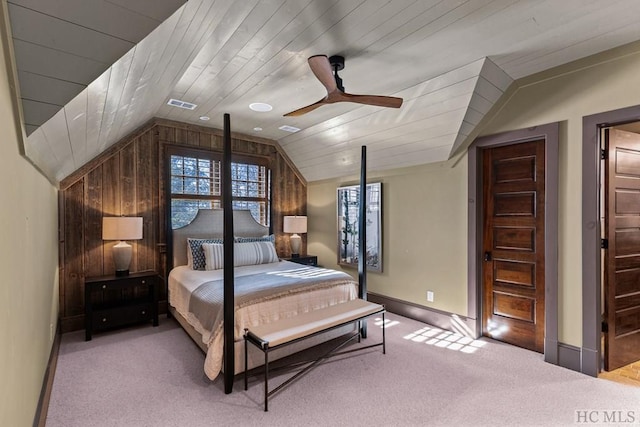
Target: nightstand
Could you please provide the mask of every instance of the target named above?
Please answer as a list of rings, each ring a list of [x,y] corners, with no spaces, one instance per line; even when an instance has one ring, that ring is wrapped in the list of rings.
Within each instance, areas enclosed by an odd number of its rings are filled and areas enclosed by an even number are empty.
[[[93,331],[109,329],[135,323],[152,321],[154,326],[158,326],[158,295],[160,278],[155,271],[145,271],[123,276],[110,275],[106,276],[89,278],[85,279],[85,341],[91,340]]]
[[[314,266],[318,266],[317,257],[318,256],[308,255],[307,256],[303,256],[287,258],[284,258],[284,260],[297,263],[300,264]]]

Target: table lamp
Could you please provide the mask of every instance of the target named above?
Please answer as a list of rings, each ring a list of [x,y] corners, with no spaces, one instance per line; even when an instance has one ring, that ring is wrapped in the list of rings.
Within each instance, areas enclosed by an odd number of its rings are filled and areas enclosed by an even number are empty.
[[[307,216],[285,216],[284,218],[283,231],[286,233],[294,233],[290,238],[291,253],[293,258],[299,257],[301,242],[301,238],[298,233],[307,233]]]
[[[120,240],[113,248],[113,257],[116,268],[115,276],[125,276],[129,274],[129,268],[132,256],[132,246],[124,241],[127,240],[137,240],[142,239],[143,221],[143,217],[103,217],[103,240]]]

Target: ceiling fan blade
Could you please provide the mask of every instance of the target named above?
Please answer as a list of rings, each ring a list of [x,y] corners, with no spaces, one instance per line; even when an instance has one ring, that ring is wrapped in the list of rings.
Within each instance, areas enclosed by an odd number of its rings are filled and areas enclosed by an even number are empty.
[[[327,56],[325,55],[315,55],[308,58],[308,63],[312,71],[316,77],[326,88],[328,93],[330,93],[337,89],[337,86],[331,65]]]
[[[399,108],[403,102],[403,98],[393,97],[388,96],[366,95],[355,95],[344,92],[340,94],[340,99],[333,102],[351,102],[369,105],[384,107],[395,108]]]
[[[337,75],[337,70],[335,75],[329,58],[325,55],[315,55],[308,58],[308,63],[312,71],[316,77],[325,87],[327,91],[327,96],[315,103],[288,113],[284,117],[299,116],[314,110],[324,104],[329,104],[339,102],[350,102],[383,107],[398,108],[404,103],[402,98],[386,96],[366,95],[356,95],[343,92],[342,88],[339,89],[336,81]],[[339,60],[336,64],[337,69],[341,69],[345,65],[340,60],[344,61],[342,57],[337,57]]]
[[[292,111],[288,113],[284,114],[284,117],[294,117],[302,115],[314,110],[322,105],[327,103],[327,99],[326,97],[314,103],[296,110]]]

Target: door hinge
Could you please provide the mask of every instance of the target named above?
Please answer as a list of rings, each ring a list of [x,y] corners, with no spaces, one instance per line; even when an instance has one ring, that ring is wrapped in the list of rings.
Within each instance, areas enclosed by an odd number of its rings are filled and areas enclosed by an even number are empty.
[[[602,160],[606,160],[607,158],[607,150],[605,149],[601,149],[600,152],[600,159]]]
[[[602,321],[601,330],[601,332],[606,333],[608,332],[608,325],[606,321]]]
[[[608,249],[608,239],[601,239],[601,243],[600,245],[601,249]]]

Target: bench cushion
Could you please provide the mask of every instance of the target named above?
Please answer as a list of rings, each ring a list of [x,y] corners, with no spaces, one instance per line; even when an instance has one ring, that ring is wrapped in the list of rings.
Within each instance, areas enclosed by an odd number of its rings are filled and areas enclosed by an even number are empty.
[[[382,305],[359,299],[355,299],[349,301],[298,315],[294,317],[282,319],[278,321],[249,328],[250,332],[257,337],[269,343],[269,347],[274,347],[291,341],[341,324],[350,322],[374,313],[383,311],[384,309]]]

